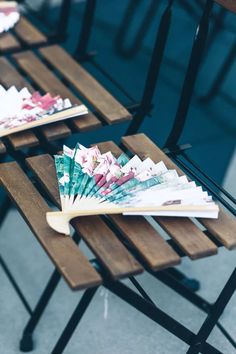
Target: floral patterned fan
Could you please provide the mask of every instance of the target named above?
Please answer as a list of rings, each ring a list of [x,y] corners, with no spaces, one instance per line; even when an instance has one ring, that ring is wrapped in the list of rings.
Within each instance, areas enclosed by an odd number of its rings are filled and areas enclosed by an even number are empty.
[[[4,1],[0,2],[0,34],[5,32],[14,27],[17,22],[18,22],[20,18],[20,14],[19,12],[17,3],[14,1]]]
[[[59,96],[53,96],[49,93],[42,95],[38,92],[30,93],[26,87],[19,91],[13,86],[7,90],[0,86],[0,137],[21,131],[27,129],[54,122],[89,113],[85,105],[72,105],[69,99],[63,99]]]
[[[175,170],[169,170],[162,161],[155,163],[149,158],[142,161],[137,155],[130,159],[123,153],[116,159],[111,152],[101,153],[97,146],[87,148],[78,143],[73,151],[64,145],[63,154],[55,156],[55,163],[61,201],[62,212],[47,212],[47,220],[50,226],[59,232],[69,234],[69,221],[73,218],[79,216],[102,214],[149,215],[176,216],[202,217],[217,218],[218,214],[218,207],[209,195],[193,182],[189,181],[186,176],[179,176]]]

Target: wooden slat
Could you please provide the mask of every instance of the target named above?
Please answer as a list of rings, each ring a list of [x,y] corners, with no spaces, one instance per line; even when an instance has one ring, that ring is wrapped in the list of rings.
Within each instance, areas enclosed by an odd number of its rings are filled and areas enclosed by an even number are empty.
[[[50,210],[47,204],[30,181],[19,167],[16,162],[0,164],[0,181],[16,205],[32,231],[58,269],[61,273],[72,289],[80,289],[94,286],[101,283],[101,277],[92,267],[86,258],[81,252],[77,246],[70,237],[58,234],[51,229],[47,224],[45,216],[46,212]]]
[[[236,220],[229,216],[220,208],[219,220],[212,219],[200,218],[198,219],[206,229],[208,229],[216,239],[220,241],[226,248],[230,249],[234,249],[236,246]],[[163,160],[168,168],[174,168],[178,171],[179,175],[183,175],[184,173],[181,169],[176,166],[173,161],[170,160],[169,157],[164,154],[148,137],[143,134],[138,134],[123,139],[123,143],[134,153],[138,153],[140,156],[145,157],[149,156],[157,161]]]
[[[12,50],[16,50],[20,48],[20,44],[16,38],[10,33],[4,33],[6,34],[2,34],[0,38],[0,53],[7,52]]]
[[[30,22],[23,16],[22,15],[19,21],[16,25],[14,29],[14,31],[23,43],[28,45],[32,45],[45,44],[47,41],[47,37],[41,32]]]
[[[108,124],[112,124],[131,119],[131,115],[106,89],[102,86],[80,65],[62,48],[56,45],[46,47],[40,49],[40,52],[48,62],[54,66],[69,82],[73,84],[75,88],[79,91],[81,95],[85,97],[88,102],[98,111]]]
[[[27,148],[37,146],[39,145],[39,141],[35,134],[30,130],[25,130],[27,131],[17,133],[7,136],[7,138],[12,146],[13,146],[14,150],[19,150],[24,148],[27,147]]]
[[[18,89],[22,89],[20,88],[27,87],[30,91],[34,91],[32,87],[18,72],[8,60],[2,57],[0,60],[0,83],[7,88],[14,85]],[[30,147],[39,145],[39,141],[35,134],[29,130],[27,131],[8,136],[8,140],[15,150],[17,150],[26,147]]]
[[[115,215],[110,217],[114,224],[115,224],[122,234],[129,242],[139,253],[145,261],[150,268],[155,271],[160,270],[174,266],[180,263],[181,261],[180,257],[177,254],[167,243],[153,227],[143,217],[137,216],[129,216]]]
[[[174,251],[159,234],[143,217],[135,216],[130,217],[126,216],[118,215],[114,215],[109,217],[122,234],[129,242],[139,253],[143,258],[150,268],[154,270],[158,270],[170,267],[176,265],[180,263],[180,257]],[[97,144],[102,153],[110,151],[117,157],[123,152],[115,143],[111,141],[101,143]]]
[[[29,51],[24,51],[24,52],[16,54],[13,56],[16,61],[21,68],[26,72],[43,91],[48,92],[55,95],[60,94],[62,97],[70,99],[72,103],[76,104],[80,104],[82,103],[48,68],[43,63],[33,52]],[[93,129],[97,128],[101,126],[101,122],[91,113],[72,119],[73,123],[77,130],[84,131]],[[61,127],[65,126],[65,124],[61,123],[60,124]],[[68,128],[67,131],[68,134]]]
[[[213,0],[216,2],[227,9],[235,13],[236,13],[236,4],[235,0]]]
[[[188,218],[156,217],[155,220],[166,230],[179,246],[190,258],[195,259],[211,255],[217,253],[217,248],[215,244],[192,222]],[[136,154],[142,159],[149,157],[155,162],[164,161],[167,167],[172,169],[176,169],[181,176],[183,173],[145,134],[138,134],[136,135],[130,136],[122,138],[122,142],[132,153]]]
[[[34,89],[33,88],[25,78],[19,74],[19,73],[16,69],[6,58],[2,57],[0,59],[0,83],[7,88],[14,86],[18,89],[22,89],[23,87],[27,87],[31,93]]]
[[[73,219],[73,225],[76,230],[98,258],[102,264],[106,267],[109,272],[114,279],[122,278],[131,275],[137,274],[142,272],[143,268],[127,250],[105,223],[103,220],[98,217],[85,217],[81,218]],[[59,192],[57,186],[54,162],[51,156],[47,155],[43,155],[27,159],[27,163],[51,198],[58,207],[60,204]]]
[[[231,216],[227,214],[221,209],[219,214],[219,218],[213,222],[212,221],[211,219],[199,219],[199,220],[212,234],[214,236],[227,248],[231,250],[236,248],[236,223],[235,219]]]

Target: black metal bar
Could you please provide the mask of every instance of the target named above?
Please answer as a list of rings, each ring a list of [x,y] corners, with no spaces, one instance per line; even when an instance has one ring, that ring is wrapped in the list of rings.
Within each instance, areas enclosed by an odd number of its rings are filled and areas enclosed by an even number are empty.
[[[187,152],[182,152],[181,155],[183,157],[199,172],[222,193],[232,202],[236,204],[236,199],[227,191],[216,182],[199,167],[186,153]]]
[[[20,341],[20,350],[23,352],[27,352],[33,350],[34,345],[33,342],[33,333],[45,309],[61,278],[61,276],[57,270],[56,268],[48,282],[46,287],[43,292],[34,310],[31,314],[31,316],[29,320],[24,329],[22,337]]]
[[[20,341],[20,351],[25,352],[32,351],[34,347],[33,338],[33,333],[43,314],[61,278],[61,276],[57,269],[55,269],[48,282],[35,308],[31,314],[31,316],[25,327],[23,331],[22,337]],[[72,238],[76,244],[80,244],[79,243],[81,239],[77,233],[74,233]]]
[[[98,288],[99,287],[95,287],[85,291],[75,310],[65,328],[63,332],[51,353],[52,354],[59,354],[63,353],[64,350],[70,339],[73,334],[74,331],[82,318],[84,314],[95,294]]]
[[[58,23],[57,25],[57,29],[56,36],[61,39],[65,39],[67,34],[69,20],[72,2],[72,0],[63,0],[61,5]]]
[[[189,62],[183,85],[177,111],[172,129],[166,141],[165,146],[169,148],[172,148],[176,146],[182,134],[185,124],[195,84],[199,70],[205,47],[207,39],[209,24],[209,20],[213,4],[213,0],[207,0],[204,9],[204,11],[199,24],[197,28]]]
[[[1,205],[0,214],[0,226],[1,226],[5,218],[9,211],[11,206],[11,202],[10,198],[6,195],[5,197],[4,195],[4,200]]]
[[[149,66],[144,89],[142,98],[140,106],[138,110],[134,116],[125,134],[126,135],[131,135],[137,132],[141,125],[145,117],[151,110],[152,105],[152,101],[161,65],[163,58],[171,22],[172,8],[173,0],[169,0],[166,8],[162,16],[160,24],[158,29],[153,51],[151,61]]]
[[[141,47],[144,38],[148,30],[160,4],[161,3],[155,0],[152,0],[148,9],[139,27],[135,36],[134,35],[133,43],[131,43],[129,47],[125,47],[124,42],[125,42],[125,38],[134,18],[136,9],[137,9],[141,2],[136,0],[130,0],[116,36],[115,41],[116,49],[118,53],[127,58],[131,58],[138,52]]]
[[[130,277],[129,278],[129,279],[131,282],[135,287],[143,298],[148,301],[154,305],[156,304],[153,301],[143,288],[135,278],[136,277],[132,276]]]
[[[224,81],[232,66],[235,62],[236,52],[236,45],[235,41],[234,41],[227,55],[224,59],[224,61],[219,71],[210,88],[207,94],[201,97],[201,99],[205,102],[209,101],[210,100],[216,95],[219,90],[220,87]]]
[[[162,282],[187,300],[194,305],[206,313],[209,314],[211,310],[213,305],[197,294],[192,291],[189,286],[186,286],[183,281],[178,278],[184,276],[185,279],[189,279],[183,274],[178,274],[179,271],[175,268],[170,268],[160,272],[150,272],[153,276]],[[216,325],[222,333],[234,348],[236,348],[236,344],[232,337],[220,322],[217,322]]]
[[[195,173],[187,166],[176,156],[172,156],[172,159],[176,161],[181,167],[182,168],[186,171],[188,175],[193,177],[196,180],[209,191],[213,196],[217,198],[217,200],[225,206],[232,214],[236,216],[236,209],[234,208],[217,193],[216,193],[214,189],[213,189],[200,177]]]
[[[0,256],[0,264],[8,278],[14,289],[22,302],[22,303],[27,311],[31,316],[32,312],[31,308],[22,292],[20,288],[16,282],[15,279],[11,273],[9,269],[1,255]]]
[[[228,333],[220,322],[217,322],[216,326],[218,327],[218,328],[227,339],[234,348],[236,348],[236,342],[229,333]]]
[[[150,271],[149,271],[154,277],[162,282],[187,300],[189,301],[203,311],[207,313],[208,313],[211,308],[211,304],[201,297],[192,291],[186,286],[178,280],[176,278],[173,274],[170,269],[169,269],[158,272]]]
[[[94,17],[96,8],[96,0],[86,0],[86,5],[81,27],[79,39],[78,43],[77,48],[74,55],[77,59],[82,60],[88,57],[88,52],[87,50],[93,24]]]
[[[230,300],[236,289],[236,268],[235,268],[226,284],[218,297],[209,314],[200,329],[198,333],[193,340],[187,354],[197,354],[202,351],[205,342],[212,331],[217,322],[224,310]]]
[[[113,282],[115,281],[104,280],[104,286],[119,297],[142,313],[155,322],[186,343],[190,345],[196,335],[187,328],[164,312],[156,306],[151,303],[119,281]],[[203,348],[207,354],[222,354],[221,352],[209,344],[204,342]]]
[[[100,64],[93,59],[92,58],[91,63],[97,69],[113,84],[133,103],[137,102],[136,101],[125,89],[118,81],[113,78],[111,74],[106,71]]]

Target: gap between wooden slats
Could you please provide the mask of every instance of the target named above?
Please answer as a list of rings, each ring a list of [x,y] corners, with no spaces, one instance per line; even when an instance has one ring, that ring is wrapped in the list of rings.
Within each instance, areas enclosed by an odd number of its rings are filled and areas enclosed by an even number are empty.
[[[78,63],[62,48],[56,45],[45,47],[46,48],[41,48],[40,52],[46,60],[58,70],[80,93],[101,115],[108,124],[119,123],[131,119],[132,117],[125,107],[120,104],[111,94]]]
[[[101,218],[97,217],[85,217],[81,218],[73,219],[73,226],[99,260],[108,271],[114,279],[123,278],[128,276],[137,274],[143,271],[142,267],[117,238],[116,236],[109,228]],[[60,208],[60,201],[56,175],[55,170],[54,161],[52,157],[48,155],[42,155],[26,159],[28,165],[35,175],[38,180],[56,205]]]
[[[82,103],[62,82],[51,70],[47,68],[47,67],[32,51],[26,51],[21,53],[16,54],[13,56],[20,68],[24,70],[33,80],[40,88],[46,92],[50,92],[51,94],[60,95],[64,98],[69,98],[73,104],[80,104]],[[80,131],[84,131],[88,130],[95,129],[101,126],[101,122],[90,112],[80,117],[71,119],[76,129]]]
[[[172,168],[177,170],[180,176],[184,174],[182,170],[178,167],[176,165],[170,158],[166,155],[144,134],[136,134],[136,135],[124,137],[122,140],[123,144],[133,153],[137,153],[140,157],[144,158],[149,156],[156,162],[163,160],[168,168]],[[219,218],[218,220],[201,218],[198,219],[204,227],[208,229],[216,239],[220,241],[226,248],[231,249],[236,248],[236,220],[226,214],[221,208]]]
[[[58,234],[51,229],[47,224],[45,216],[46,212],[50,210],[47,204],[16,162],[0,164],[0,181],[18,208],[24,219],[62,275],[72,289],[81,289],[95,286],[101,284],[101,277],[94,269],[89,262],[70,237]]]

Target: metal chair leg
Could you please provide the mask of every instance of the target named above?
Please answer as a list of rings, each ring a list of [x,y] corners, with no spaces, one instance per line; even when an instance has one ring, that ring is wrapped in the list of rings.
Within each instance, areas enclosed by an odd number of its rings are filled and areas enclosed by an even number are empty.
[[[45,309],[61,278],[61,275],[57,272],[59,271],[55,270],[52,275],[48,283],[37,304],[23,332],[22,339],[21,337],[20,344],[20,350],[23,352],[28,352],[33,350],[34,349],[33,338],[33,333]]]
[[[199,331],[197,335],[195,336],[189,349],[186,354],[197,354],[201,352],[204,345],[206,341],[216,324],[224,310],[234,293],[236,289],[236,268],[235,268],[225,286],[217,299],[210,312]]]
[[[99,287],[95,287],[85,291],[75,310],[65,328],[56,345],[52,351],[51,354],[59,354],[63,353],[64,350],[77,326],[82,318],[84,314],[95,294],[98,288]]]

